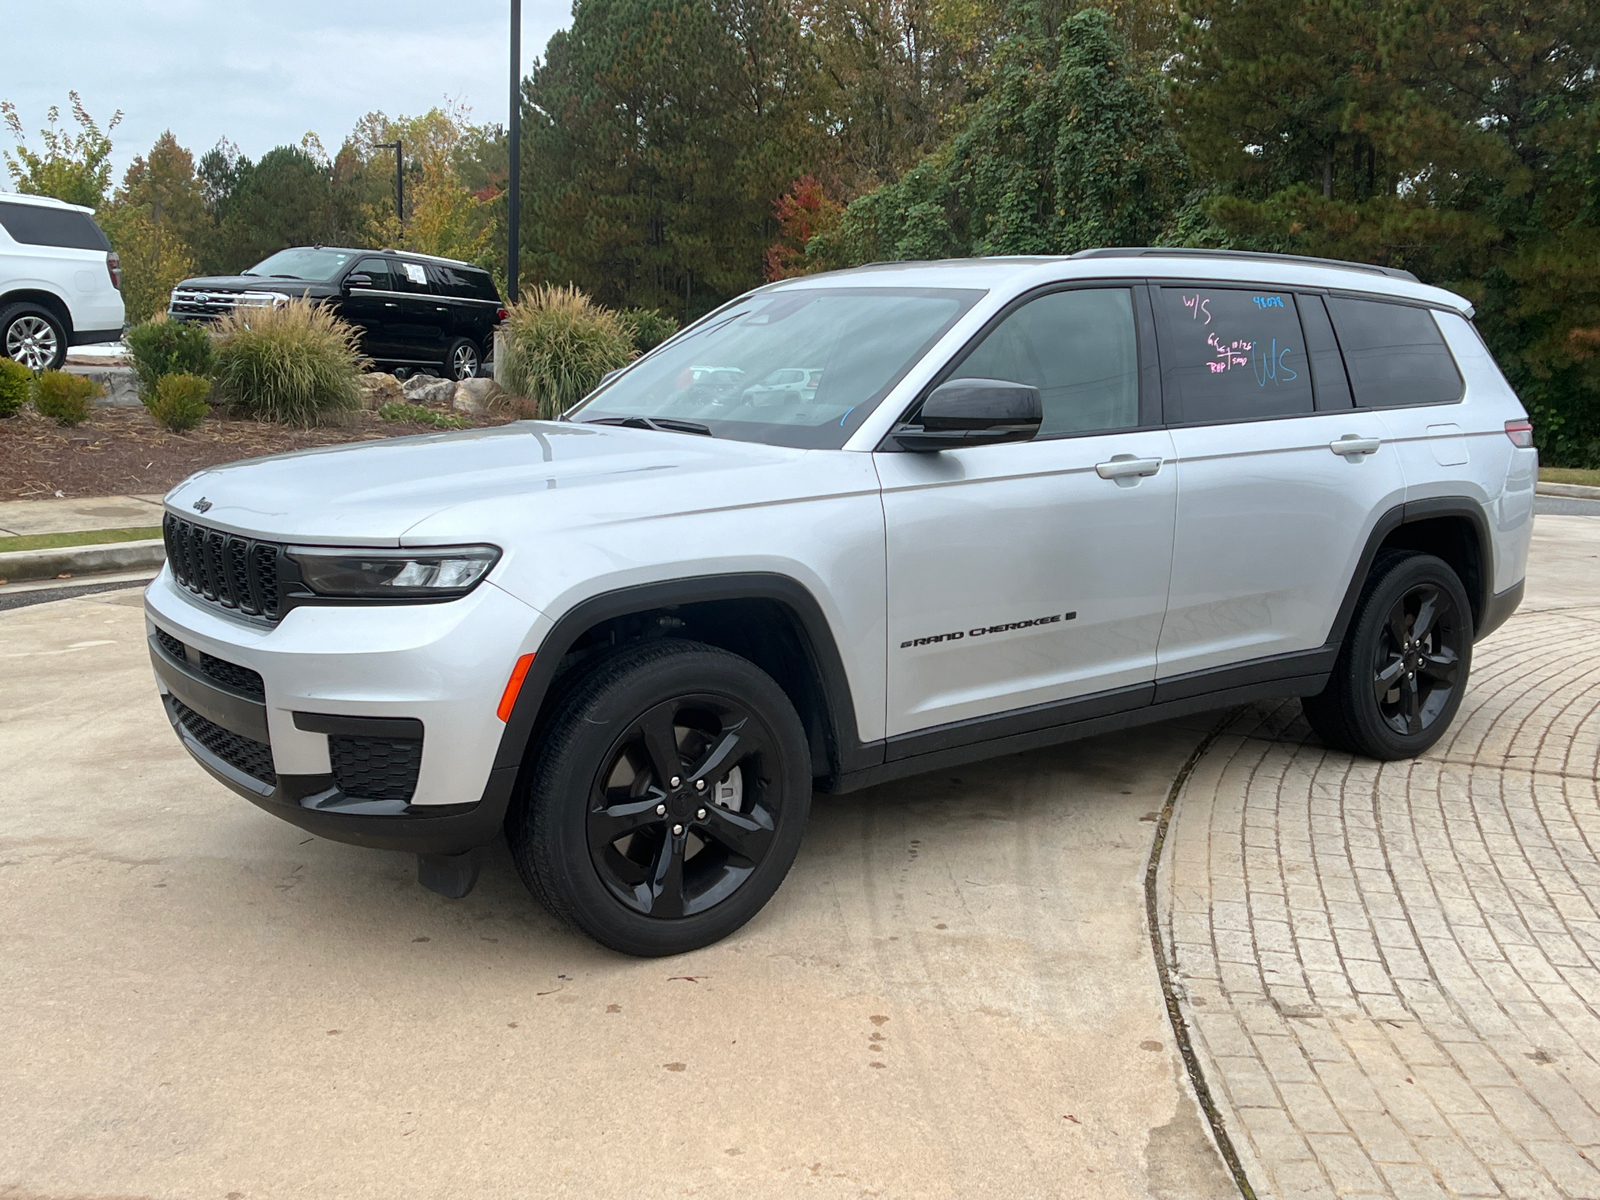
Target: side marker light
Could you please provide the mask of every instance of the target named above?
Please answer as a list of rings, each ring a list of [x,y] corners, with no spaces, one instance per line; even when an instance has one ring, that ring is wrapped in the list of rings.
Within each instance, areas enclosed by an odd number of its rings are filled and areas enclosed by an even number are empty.
[[[531,653],[520,656],[514,666],[507,683],[497,709],[497,716],[503,723],[508,721],[528,672],[534,661],[535,655]]]

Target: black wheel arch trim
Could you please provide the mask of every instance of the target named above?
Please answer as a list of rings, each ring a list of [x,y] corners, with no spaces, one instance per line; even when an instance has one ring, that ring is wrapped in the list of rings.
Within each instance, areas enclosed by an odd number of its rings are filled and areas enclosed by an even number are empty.
[[[882,763],[885,744],[860,742],[853,697],[833,632],[821,607],[809,589],[791,577],[776,573],[754,572],[693,577],[627,587],[595,595],[569,608],[555,623],[538,648],[503,733],[494,764],[495,771],[514,771],[521,767],[538,731],[557,671],[568,652],[584,633],[602,622],[659,609],[717,601],[762,600],[777,603],[793,617],[812,674],[821,687],[827,725],[828,776],[838,776]]]
[[[1445,517],[1465,518],[1473,530],[1477,545],[1479,578],[1476,589],[1471,580],[1461,580],[1471,600],[1475,642],[1485,636],[1506,619],[1520,601],[1521,587],[1509,589],[1507,595],[1514,591],[1518,599],[1502,612],[1497,609],[1499,598],[1492,592],[1494,568],[1493,542],[1487,518],[1481,505],[1466,497],[1444,496],[1404,502],[1387,510],[1373,526],[1326,639],[1326,645],[1336,648],[1342,643],[1366,579],[1379,550],[1388,537],[1404,525]]]

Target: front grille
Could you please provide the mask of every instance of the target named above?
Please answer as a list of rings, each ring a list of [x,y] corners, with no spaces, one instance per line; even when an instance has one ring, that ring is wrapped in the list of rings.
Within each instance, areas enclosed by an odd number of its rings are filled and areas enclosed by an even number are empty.
[[[180,287],[173,290],[170,297],[168,313],[174,317],[185,319],[215,320],[239,308],[281,307],[289,301],[287,293],[258,291],[232,292]]]
[[[174,696],[171,700],[180,723],[206,749],[231,766],[269,786],[276,786],[277,779],[273,764],[270,746],[225,729],[192,710]]]
[[[225,533],[169,514],[164,516],[163,533],[168,560],[177,583],[203,600],[244,615],[274,620],[280,616],[280,598],[277,576],[283,545]]]
[[[260,674],[255,671],[201,652],[200,657],[200,668],[203,674],[224,685],[259,700],[264,700],[264,683]]]
[[[158,627],[156,631],[157,641],[170,656],[182,663],[186,658],[186,649],[184,644],[177,638]]]
[[[410,801],[416,789],[422,751],[422,739],[398,739],[345,735],[329,735],[328,742],[333,775],[339,790],[352,799]]]

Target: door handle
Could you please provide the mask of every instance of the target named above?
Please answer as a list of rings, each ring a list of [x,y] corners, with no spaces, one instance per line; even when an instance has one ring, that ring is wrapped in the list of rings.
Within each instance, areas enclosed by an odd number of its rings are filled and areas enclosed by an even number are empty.
[[[1101,478],[1111,480],[1140,476],[1151,476],[1157,474],[1162,464],[1162,458],[1136,458],[1130,455],[1118,455],[1109,461],[1096,464],[1096,472]]]
[[[1363,456],[1377,452],[1381,444],[1381,440],[1377,438],[1364,438],[1355,434],[1347,434],[1330,443],[1330,450],[1334,453],[1346,457],[1348,461],[1354,461]]]
[[[450,311],[447,307],[443,306],[436,306],[436,312],[448,312]]]
[[[394,302],[386,302],[385,305],[386,308],[397,308],[399,307],[398,303]]]

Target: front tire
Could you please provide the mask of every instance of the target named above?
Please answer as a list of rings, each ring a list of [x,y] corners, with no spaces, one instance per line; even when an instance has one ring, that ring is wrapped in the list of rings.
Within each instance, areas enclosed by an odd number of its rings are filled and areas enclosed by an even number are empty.
[[[60,318],[42,305],[25,302],[0,307],[0,353],[37,372],[60,369],[67,357],[68,339]]]
[[[1455,571],[1439,557],[1417,552],[1387,549],[1379,554],[1365,583],[1341,652],[1325,691],[1302,702],[1305,714],[1313,729],[1328,746],[1384,761],[1415,757],[1437,743],[1459,709],[1470,671],[1473,631],[1470,601]]]
[[[556,916],[613,950],[639,956],[663,956],[697,949],[727,936],[750,920],[774,894],[795,859],[809,811],[811,780],[808,744],[799,717],[780,686],[748,660],[700,643],[665,639],[622,651],[564,692],[558,714],[536,748],[532,778],[507,827],[513,856],[525,884]]]

